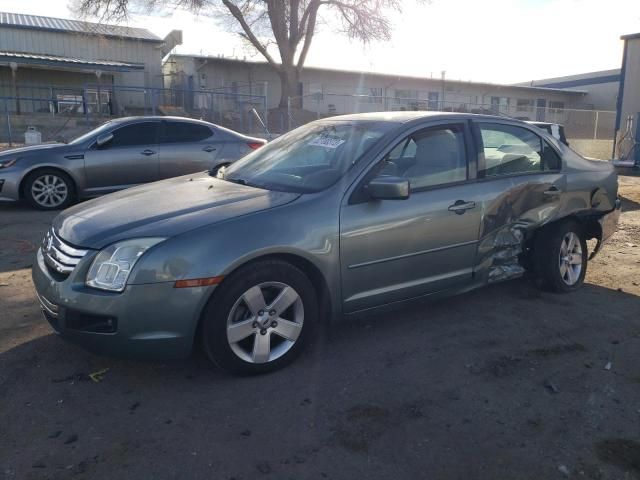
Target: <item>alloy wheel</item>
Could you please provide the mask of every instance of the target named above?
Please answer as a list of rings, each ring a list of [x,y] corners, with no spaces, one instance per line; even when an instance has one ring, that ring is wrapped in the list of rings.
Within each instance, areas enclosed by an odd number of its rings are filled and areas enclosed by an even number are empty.
[[[579,281],[583,266],[583,256],[580,238],[573,232],[568,232],[562,239],[559,256],[559,267],[561,277],[564,283],[570,286],[574,285]]]
[[[66,182],[58,176],[53,174],[45,174],[35,179],[31,186],[31,193],[32,197],[37,204],[43,207],[50,208],[54,208],[63,204],[66,200],[69,194],[68,188]]]
[[[251,363],[266,363],[271,362],[284,355],[294,346],[303,328],[304,316],[304,309],[301,297],[291,286],[280,282],[264,282],[249,288],[235,303],[231,309],[227,319],[227,340],[230,347],[235,354],[244,361]]]

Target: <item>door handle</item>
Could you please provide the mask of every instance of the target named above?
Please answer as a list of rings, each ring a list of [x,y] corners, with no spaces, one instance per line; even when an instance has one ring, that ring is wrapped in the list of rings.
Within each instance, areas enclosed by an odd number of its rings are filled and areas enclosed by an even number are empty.
[[[454,204],[449,206],[447,210],[452,211],[459,215],[464,214],[466,210],[475,208],[476,204],[475,202],[471,201],[468,202],[463,200],[457,200]]]
[[[216,148],[211,146],[207,146],[203,148],[203,151],[208,152],[208,153],[212,152],[216,150]]]
[[[548,189],[542,193],[546,196],[557,196],[561,194],[561,191],[557,186],[553,185]]]
[[[156,152],[150,149],[146,149],[141,152],[142,155],[149,156],[155,154]]]

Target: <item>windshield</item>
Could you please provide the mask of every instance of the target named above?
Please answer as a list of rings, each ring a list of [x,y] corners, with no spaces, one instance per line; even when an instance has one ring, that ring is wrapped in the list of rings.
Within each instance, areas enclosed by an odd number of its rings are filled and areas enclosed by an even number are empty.
[[[272,190],[305,193],[321,191],[333,184],[387,131],[392,127],[393,123],[383,122],[366,122],[332,121],[307,124],[279,138],[231,165],[219,176],[229,181]]]
[[[70,145],[75,145],[83,143],[88,140],[108,130],[114,125],[115,121],[108,121],[94,129],[74,139],[69,142]]]

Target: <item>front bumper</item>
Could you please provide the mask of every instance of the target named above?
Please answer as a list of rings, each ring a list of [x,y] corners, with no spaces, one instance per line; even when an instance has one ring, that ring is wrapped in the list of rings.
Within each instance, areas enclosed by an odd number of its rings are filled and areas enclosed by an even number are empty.
[[[201,311],[215,286],[176,289],[173,282],[132,285],[128,285],[123,293],[111,293],[89,288],[84,285],[84,278],[96,252],[87,255],[69,276],[64,279],[50,270],[45,263],[42,251],[38,248],[37,259],[32,269],[32,276],[43,315],[60,336],[93,352],[115,356],[141,358],[181,358],[190,354]]]

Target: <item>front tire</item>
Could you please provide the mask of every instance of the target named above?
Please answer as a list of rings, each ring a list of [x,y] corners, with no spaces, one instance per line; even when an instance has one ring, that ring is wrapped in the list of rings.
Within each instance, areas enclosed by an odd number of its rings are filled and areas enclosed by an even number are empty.
[[[280,260],[266,260],[241,267],[223,281],[205,307],[202,320],[202,338],[204,350],[210,359],[221,368],[234,374],[247,375],[267,373],[281,368],[292,362],[304,349],[311,339],[318,319],[318,307],[316,291],[307,276],[299,268]]]
[[[41,169],[31,173],[25,180],[23,193],[25,198],[32,207],[42,210],[57,210],[66,208],[72,203],[75,195],[75,191],[74,184],[71,178],[65,173],[56,169],[47,168],[49,169]]]
[[[559,293],[567,293],[578,289],[583,285],[587,267],[587,245],[583,230],[578,222],[572,221],[566,221],[546,227],[536,238],[535,253],[536,272],[542,288]]]

